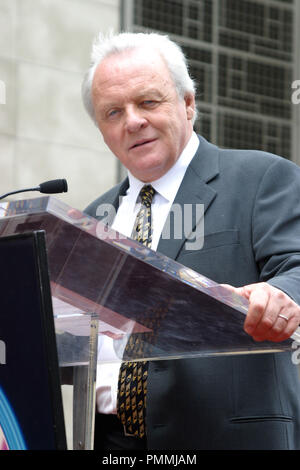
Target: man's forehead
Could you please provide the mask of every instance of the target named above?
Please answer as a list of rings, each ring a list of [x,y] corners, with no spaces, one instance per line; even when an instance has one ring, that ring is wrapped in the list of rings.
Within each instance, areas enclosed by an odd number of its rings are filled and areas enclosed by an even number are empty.
[[[145,55],[145,51],[142,52],[140,49],[135,50],[124,51],[121,53],[115,53],[108,56],[100,63],[96,69],[93,83],[96,87],[107,84],[120,82],[123,87],[127,77],[132,81],[144,83],[146,85],[145,81],[148,80],[147,87],[151,85],[151,80],[161,79],[166,83],[173,83],[168,68],[158,52],[151,49],[152,55]]]
[[[166,71],[168,70],[166,64],[158,50],[149,47],[145,48],[137,47],[139,48],[130,49],[119,52],[112,53],[103,59],[102,63],[98,67],[100,73],[107,68],[112,72],[116,71],[117,74],[120,69],[125,67],[132,68],[142,68],[147,67],[147,69],[153,68],[155,70],[162,67]]]

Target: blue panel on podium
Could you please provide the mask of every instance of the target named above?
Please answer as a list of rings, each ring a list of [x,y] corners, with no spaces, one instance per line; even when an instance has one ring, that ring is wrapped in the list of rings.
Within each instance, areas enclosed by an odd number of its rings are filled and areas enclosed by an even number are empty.
[[[0,257],[1,261],[0,280],[1,309],[0,318],[0,449],[26,450],[45,450],[66,449],[65,432],[56,347],[54,324],[44,233],[42,231],[0,238]]]

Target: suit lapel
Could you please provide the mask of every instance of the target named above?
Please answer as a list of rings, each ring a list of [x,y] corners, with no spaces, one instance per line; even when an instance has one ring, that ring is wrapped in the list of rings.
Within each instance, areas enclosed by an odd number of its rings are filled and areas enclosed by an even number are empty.
[[[182,237],[177,239],[172,237],[167,239],[161,236],[157,251],[161,252],[170,258],[175,259],[184,244],[189,237],[184,226],[184,215],[188,216],[185,205],[193,206],[191,221],[189,225],[191,228],[191,233],[195,228],[215,198],[217,193],[208,183],[214,179],[219,173],[219,151],[217,147],[209,143],[203,138],[199,136],[200,144],[196,153],[192,161],[187,170],[174,201],[174,205],[178,204],[181,208],[182,219],[181,226],[181,231]],[[195,208],[197,204],[204,204],[204,214],[196,211]],[[170,220],[167,220],[166,224],[170,224]]]
[[[114,219],[120,204],[120,198],[126,195],[126,192],[129,186],[129,181],[127,177],[115,187],[113,192],[109,194],[108,198],[102,198],[101,203],[105,208],[103,215],[98,215],[97,218],[100,222],[105,216],[105,224],[108,226],[112,226]]]

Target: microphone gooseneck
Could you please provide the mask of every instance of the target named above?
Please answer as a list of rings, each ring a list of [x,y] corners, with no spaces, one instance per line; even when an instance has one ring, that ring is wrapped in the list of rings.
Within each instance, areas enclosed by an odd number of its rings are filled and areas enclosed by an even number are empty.
[[[38,191],[42,193],[51,194],[67,192],[68,191],[68,187],[66,179],[55,179],[57,180],[52,180],[41,183],[39,186],[31,188],[27,188],[13,191],[7,193],[0,196],[0,200],[1,200],[11,195],[24,192],[34,191]]]

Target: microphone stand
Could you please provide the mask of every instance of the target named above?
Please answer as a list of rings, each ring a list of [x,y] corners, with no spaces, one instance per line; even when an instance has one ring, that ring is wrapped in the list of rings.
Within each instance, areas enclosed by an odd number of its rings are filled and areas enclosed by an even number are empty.
[[[10,192],[7,193],[0,196],[0,200],[1,200],[11,195],[12,195],[23,192],[35,191],[39,191],[40,189],[40,187],[37,187],[33,188],[29,188],[25,189],[17,190]]]
[[[6,193],[0,196],[0,201],[8,196],[19,193],[33,191],[38,191],[42,193],[51,194],[66,192],[68,191],[68,187],[67,182],[65,179],[59,179],[55,180],[51,180],[40,184],[39,186],[31,188],[27,188],[13,191]]]

